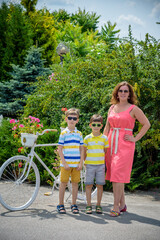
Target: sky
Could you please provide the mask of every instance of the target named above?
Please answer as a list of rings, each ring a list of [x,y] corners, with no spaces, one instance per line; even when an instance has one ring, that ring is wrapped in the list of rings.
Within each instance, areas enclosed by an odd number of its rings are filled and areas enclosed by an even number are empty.
[[[78,8],[85,11],[90,13],[94,12],[98,16],[100,16],[99,20],[98,29],[100,32],[101,27],[109,21],[113,24],[117,23],[116,30],[120,29],[121,30],[119,34],[120,37],[128,37],[128,28],[131,24],[132,33],[134,38],[138,40],[144,40],[147,32],[157,40],[160,39],[160,24],[156,24],[156,22],[160,22],[160,0],[38,0],[36,7],[37,10],[45,7],[52,12],[52,11],[61,9],[65,9],[69,13],[74,13],[78,12]],[[15,0],[14,2],[20,2],[20,0]],[[8,0],[3,0],[6,2]],[[2,0],[0,0],[1,4]]]

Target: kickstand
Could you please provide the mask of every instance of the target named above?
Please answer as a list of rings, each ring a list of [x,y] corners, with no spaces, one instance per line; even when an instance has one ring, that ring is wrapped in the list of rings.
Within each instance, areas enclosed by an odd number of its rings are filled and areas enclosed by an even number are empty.
[[[49,196],[53,195],[54,188],[55,186],[53,184],[52,190],[53,191],[44,193],[45,196]]]
[[[72,194],[70,192],[67,198],[66,199],[66,203]]]

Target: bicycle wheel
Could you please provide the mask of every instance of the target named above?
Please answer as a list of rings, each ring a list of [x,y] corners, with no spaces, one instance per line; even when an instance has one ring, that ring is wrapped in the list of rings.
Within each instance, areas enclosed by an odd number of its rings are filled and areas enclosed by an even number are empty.
[[[86,201],[86,197],[85,186],[85,178],[86,172],[84,167],[83,170],[81,172],[81,177],[80,181],[78,185],[78,192],[77,199]],[[97,192],[97,188],[95,183],[94,182],[92,189],[91,198],[95,198],[93,197],[95,196]],[[72,188],[71,181],[69,181],[68,186],[69,192],[72,193]]]
[[[31,205],[37,196],[40,184],[40,178],[38,169],[34,162],[32,162],[30,169],[29,166],[29,160],[27,157],[23,156],[14,156],[9,159],[1,166],[0,171],[0,201],[3,206],[7,209],[12,211],[21,210],[25,209]]]

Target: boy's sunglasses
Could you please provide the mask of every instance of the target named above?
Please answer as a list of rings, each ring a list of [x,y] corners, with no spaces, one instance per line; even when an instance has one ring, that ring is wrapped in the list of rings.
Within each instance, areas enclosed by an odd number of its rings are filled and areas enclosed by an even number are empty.
[[[77,119],[77,117],[68,117],[68,120],[72,120],[72,118],[75,122]]]
[[[98,123],[100,124],[92,123],[91,126],[94,127],[101,127],[102,124]]]
[[[123,93],[121,92],[127,93],[130,91],[126,90],[120,90],[122,89],[118,90],[118,92]]]

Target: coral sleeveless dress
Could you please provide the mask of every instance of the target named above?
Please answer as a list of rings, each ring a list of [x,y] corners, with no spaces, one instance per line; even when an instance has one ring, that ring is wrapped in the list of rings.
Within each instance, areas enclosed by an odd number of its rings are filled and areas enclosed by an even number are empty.
[[[132,135],[133,130],[135,122],[135,119],[130,116],[130,112],[135,106],[136,105],[131,105],[127,110],[119,113],[115,113],[113,110],[114,106],[112,108],[110,113],[108,117],[108,120],[110,124],[110,131],[108,137],[109,143],[109,147],[107,150],[106,156],[105,156],[107,171],[106,176],[106,180],[108,180],[111,182],[128,183],[130,182],[130,178],[134,156],[135,144],[134,142],[125,141],[124,136],[125,134]]]

